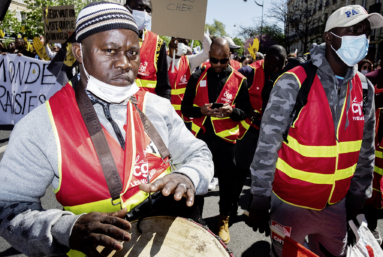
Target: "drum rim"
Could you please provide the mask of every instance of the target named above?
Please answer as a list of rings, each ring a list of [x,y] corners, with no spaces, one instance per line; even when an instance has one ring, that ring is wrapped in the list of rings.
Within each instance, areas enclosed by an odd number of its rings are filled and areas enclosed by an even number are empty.
[[[143,218],[142,222],[143,221],[148,219],[164,217],[162,218],[171,218],[174,220],[178,219],[177,218],[185,220],[193,223],[204,229],[208,232],[217,240],[218,240],[225,250],[226,250],[230,257],[235,257],[233,253],[229,248],[218,235],[215,234],[207,225],[203,225],[193,220],[193,219],[176,216],[164,215],[161,215],[157,216],[151,216]],[[139,219],[135,219],[137,220],[130,221],[130,223],[138,222]]]

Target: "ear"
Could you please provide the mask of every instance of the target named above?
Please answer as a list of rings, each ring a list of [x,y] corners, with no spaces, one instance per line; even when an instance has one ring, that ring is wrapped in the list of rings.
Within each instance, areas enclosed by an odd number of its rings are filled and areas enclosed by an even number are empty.
[[[333,35],[329,32],[325,32],[323,35],[323,39],[326,44],[327,45],[331,45],[332,39],[333,39]]]
[[[82,54],[81,50],[80,43],[76,42],[72,44],[72,52],[78,63],[82,64]]]

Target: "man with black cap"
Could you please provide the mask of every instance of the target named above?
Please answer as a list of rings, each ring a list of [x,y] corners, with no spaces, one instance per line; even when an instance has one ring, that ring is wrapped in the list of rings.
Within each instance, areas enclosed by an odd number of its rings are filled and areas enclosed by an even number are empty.
[[[137,25],[130,12],[121,5],[104,2],[92,2],[79,12],[76,24],[76,40],[71,49],[79,64],[80,74],[42,105],[31,112],[16,125],[0,166],[0,236],[7,240],[13,247],[29,256],[49,256],[66,254],[70,256],[97,256],[95,246],[100,245],[112,250],[122,250],[121,240],[129,241],[131,237],[128,231],[132,225],[124,219],[126,213],[148,198],[148,192],[162,191],[165,197],[164,204],[178,216],[178,211],[192,210],[195,194],[207,193],[207,186],[213,175],[212,156],[205,143],[194,138],[175,111],[168,100],[139,89],[135,82],[140,63],[140,49]],[[43,210],[40,200],[51,183],[58,201],[65,209]],[[174,165],[176,170],[169,167]]]
[[[374,138],[375,124],[374,90],[372,85],[357,69],[357,65],[367,54],[371,30],[383,27],[383,17],[377,13],[369,14],[361,5],[350,5],[338,9],[328,18],[323,37],[324,43],[320,45],[314,44],[310,52],[311,60],[302,66],[298,66],[283,74],[276,82],[271,92],[268,104],[263,114],[257,148],[251,167],[252,179],[251,191],[253,199],[250,209],[249,224],[256,231],[270,233],[271,225],[272,256],[282,256],[283,238],[273,231],[281,231],[282,235],[288,236],[303,246],[305,237],[309,237],[309,249],[320,256],[345,256],[347,247],[347,221],[354,218],[362,208],[367,198],[371,197],[375,154]]]
[[[242,66],[242,64],[234,59],[234,50],[242,48],[240,46],[236,45],[232,38],[230,37],[223,37],[229,42],[230,48],[230,64],[235,70],[239,70]]]
[[[162,39],[157,35],[150,31],[151,24],[152,6],[151,0],[126,0],[125,6],[131,11],[139,30],[140,43],[141,57],[141,61],[137,78],[137,85],[148,92],[154,93],[170,100],[171,98],[171,88],[168,75],[168,71],[166,46]]]

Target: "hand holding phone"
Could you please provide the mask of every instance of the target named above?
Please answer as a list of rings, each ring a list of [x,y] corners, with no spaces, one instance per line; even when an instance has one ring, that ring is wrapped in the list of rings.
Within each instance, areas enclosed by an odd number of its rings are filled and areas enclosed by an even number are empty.
[[[223,103],[213,103],[213,105],[209,108],[214,109],[218,109],[222,107],[223,107]]]

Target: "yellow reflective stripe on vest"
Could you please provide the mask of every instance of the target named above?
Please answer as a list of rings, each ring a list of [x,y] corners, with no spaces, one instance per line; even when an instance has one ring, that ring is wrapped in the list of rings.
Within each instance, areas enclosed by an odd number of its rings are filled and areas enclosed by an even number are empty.
[[[172,89],[171,91],[171,95],[176,95],[185,94],[186,88],[181,88],[183,89]]]
[[[77,215],[80,214],[85,213],[89,213],[89,210],[93,210],[98,209],[102,210],[102,212],[115,212],[120,210],[123,208],[127,208],[128,212],[141,203],[147,198],[148,198],[149,194],[143,191],[140,191],[134,195],[125,202],[123,204],[121,209],[121,205],[117,205],[113,206],[111,203],[111,198],[95,202],[88,203],[80,205],[72,206],[65,206],[64,209],[73,213]],[[171,167],[169,167],[166,171],[156,178],[156,180],[170,173],[171,173]]]
[[[297,179],[311,183],[316,184],[325,184],[332,185],[336,181],[346,179],[353,175],[356,168],[356,164],[351,167],[345,169],[337,170],[335,174],[325,174],[313,173],[300,170],[294,168],[287,164],[286,162],[279,158],[275,167],[288,176],[292,178]]]
[[[136,81],[137,86],[144,88],[152,88],[152,89],[156,88],[157,82],[158,81],[147,80],[139,79],[134,80]]]
[[[62,157],[61,148],[60,137],[59,139],[57,128],[54,119],[51,109],[50,105],[49,100],[45,102],[47,110],[51,124],[52,128],[52,130],[54,133],[57,149],[58,163],[59,183],[57,188],[55,189],[54,190],[55,193],[58,193],[61,187],[62,179]],[[71,82],[70,85],[72,86]]]
[[[383,175],[383,169],[376,166],[374,166],[374,172],[376,172],[378,174]]]
[[[181,111],[181,105],[173,104],[172,103],[173,108],[177,111]]]
[[[200,127],[193,122],[192,123],[192,130],[195,134],[196,137],[198,133],[201,128],[202,127]]]
[[[341,142],[336,145],[332,146],[309,146],[300,144],[294,137],[288,136],[287,139],[289,143],[288,144],[284,142],[284,144],[293,150],[299,153],[303,156],[308,157],[337,157],[337,153],[341,154],[359,151],[361,146],[362,140],[353,141],[345,142]]]
[[[303,156],[308,157],[336,157],[337,155],[336,146],[310,146],[299,144],[299,142],[294,138],[288,135],[287,139],[289,143],[287,145],[284,141],[284,144],[293,150],[299,153]]]
[[[339,154],[349,153],[354,152],[360,151],[362,142],[362,140],[356,140],[358,141],[354,141],[342,142],[338,143],[338,148]]]
[[[238,123],[235,127],[228,129],[230,128],[226,128],[225,130],[218,133],[217,133],[215,129],[214,122],[216,120],[223,120],[230,119],[230,117],[219,118],[215,117],[211,117],[211,120],[214,131],[216,135],[227,140],[231,142],[234,142],[235,140],[228,139],[227,137],[229,137],[233,135],[235,135],[239,133],[239,127]]]
[[[246,122],[246,118],[245,120],[241,120],[240,122],[245,129],[248,130],[249,129],[251,125],[250,124]]]
[[[383,152],[379,151],[375,151],[375,157],[377,157],[383,159]]]

